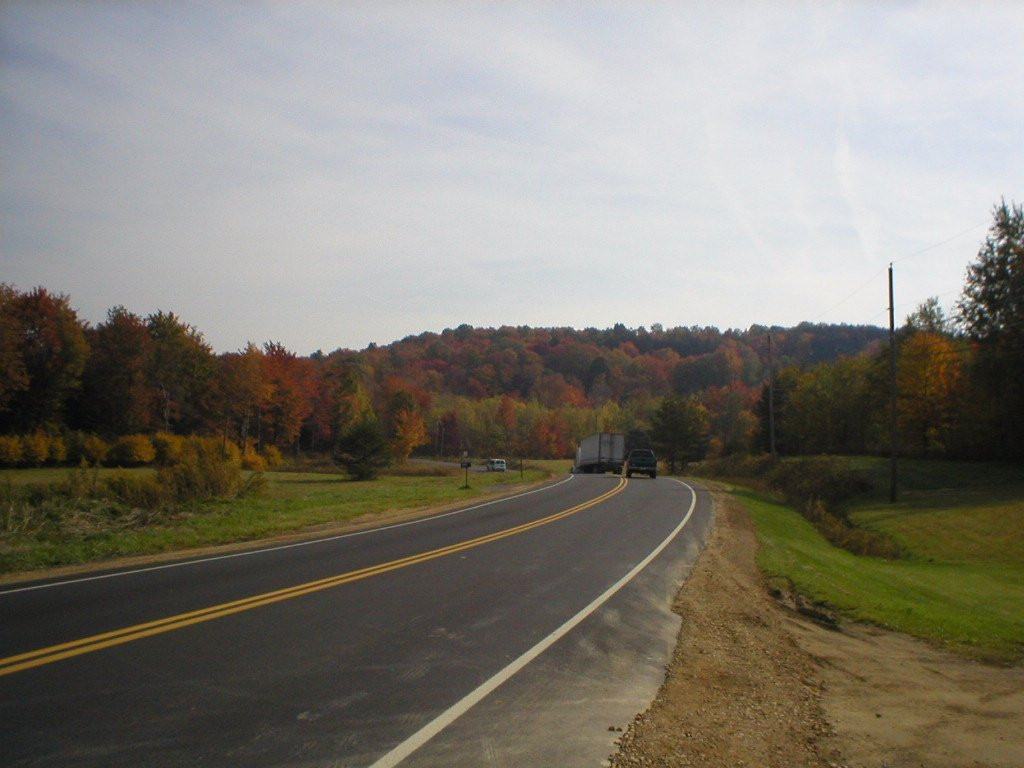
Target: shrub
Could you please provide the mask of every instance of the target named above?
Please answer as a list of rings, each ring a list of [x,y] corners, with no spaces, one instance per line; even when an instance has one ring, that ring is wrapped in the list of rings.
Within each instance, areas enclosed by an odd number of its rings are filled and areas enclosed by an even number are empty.
[[[83,456],[79,463],[78,468],[68,473],[67,479],[62,486],[66,495],[70,498],[82,498],[95,496],[99,481],[99,472],[98,465],[90,465]]]
[[[46,463],[49,457],[49,438],[40,432],[30,435],[26,435],[22,437],[22,461],[33,466],[40,466]]]
[[[282,466],[284,460],[281,452],[275,445],[269,445],[264,448],[262,455],[265,460],[268,467],[275,468]]]
[[[162,466],[168,466],[180,461],[185,442],[185,438],[165,431],[155,433],[152,438],[152,442],[155,452],[155,457],[156,463]]]
[[[17,436],[4,436],[0,435],[0,465],[7,466],[15,466],[21,462],[23,453],[22,440]]]
[[[54,463],[61,464],[67,460],[68,450],[66,441],[61,436],[55,436],[50,438],[49,447],[49,460]]]
[[[176,464],[161,468],[158,473],[159,480],[179,502],[237,496],[243,485],[240,456],[237,446],[215,438],[190,437],[185,441],[180,461]]]
[[[729,457],[704,463],[701,469],[709,475],[740,479],[751,478],[763,481],[769,488],[781,494],[790,505],[801,512],[830,543],[858,555],[864,555],[895,559],[902,555],[898,545],[891,539],[880,532],[858,527],[849,520],[843,504],[854,497],[872,489],[870,483],[852,471],[847,461],[831,457],[811,457],[781,461],[763,457]]]
[[[805,504],[802,510],[803,516],[815,525],[818,531],[832,544],[860,556],[870,556],[888,559],[897,559],[904,556],[896,542],[880,532],[858,527],[850,523],[846,517],[833,514],[820,500],[812,499]]]
[[[778,461],[767,454],[754,455],[750,454],[731,454],[731,455],[714,459],[709,459],[694,465],[694,470],[698,474],[714,477],[742,479],[763,479],[775,465]]]
[[[241,460],[243,469],[260,472],[265,471],[268,467],[275,456],[280,460],[280,452],[275,448],[271,451],[272,446],[266,446],[261,454],[257,449],[257,444],[255,439],[251,438],[245,441],[244,447],[240,449],[241,453]]]
[[[83,444],[86,438],[85,434],[81,432],[73,432],[68,435],[66,439],[66,443],[67,454],[66,458],[69,464],[78,465],[84,461],[88,463],[84,456]]]
[[[105,461],[110,448],[107,443],[99,437],[94,435],[85,435],[81,444],[81,458],[93,465],[101,464]]]
[[[168,489],[154,476],[136,477],[119,472],[104,480],[104,485],[109,494],[119,501],[131,507],[149,510],[158,510],[168,502]]]
[[[240,462],[241,458],[241,450],[239,446],[233,442],[225,440],[221,438],[205,438],[193,437],[189,440],[199,440],[209,444],[209,450],[213,452],[220,452],[221,456],[229,461]]]
[[[23,489],[14,487],[9,481],[0,486],[0,532],[9,533],[29,533],[38,526],[38,518],[33,507],[28,502]],[[20,438],[14,437],[18,444],[20,453]]]
[[[243,469],[256,472],[266,471],[268,463],[264,457],[254,452],[248,452],[241,458],[241,465]]]
[[[848,462],[828,457],[813,457],[798,460],[779,462],[769,471],[767,479],[772,486],[783,493],[787,501],[798,508],[810,499],[820,499],[830,509],[854,497],[871,489],[870,484],[850,470]]]
[[[151,463],[156,459],[156,452],[152,441],[147,435],[137,434],[123,436],[117,439],[107,454],[107,463],[126,467],[139,466]]]

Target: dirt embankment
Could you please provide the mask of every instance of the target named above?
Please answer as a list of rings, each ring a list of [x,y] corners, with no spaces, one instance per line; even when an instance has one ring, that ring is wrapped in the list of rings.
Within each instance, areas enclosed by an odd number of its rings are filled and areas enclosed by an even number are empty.
[[[716,766],[885,768],[1007,768],[1024,766],[1024,668],[998,668],[958,658],[911,638],[861,626],[845,626],[839,631],[826,628],[773,601],[754,561],[757,542],[748,514],[727,493],[716,493],[717,522],[702,557],[678,596],[675,609],[684,619],[679,641],[664,684],[654,704],[629,727],[610,763],[617,768],[657,766]]]

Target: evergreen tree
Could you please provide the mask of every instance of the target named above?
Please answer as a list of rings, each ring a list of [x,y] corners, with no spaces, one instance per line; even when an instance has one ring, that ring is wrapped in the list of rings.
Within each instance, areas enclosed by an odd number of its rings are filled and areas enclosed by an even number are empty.
[[[1006,204],[1005,200],[993,210],[994,220],[975,263],[969,266],[963,295],[957,307],[959,325],[969,338],[978,343],[974,377],[982,395],[995,405],[990,426],[995,439],[993,447],[1001,457],[1024,458],[1024,207]]]
[[[368,480],[376,478],[382,470],[391,464],[391,451],[389,442],[384,428],[376,418],[369,417],[354,424],[339,437],[335,447],[334,460],[343,467],[354,480]]]

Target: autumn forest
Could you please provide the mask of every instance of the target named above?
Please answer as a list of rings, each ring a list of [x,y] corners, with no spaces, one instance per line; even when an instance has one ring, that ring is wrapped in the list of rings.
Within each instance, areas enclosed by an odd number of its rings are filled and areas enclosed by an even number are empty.
[[[475,328],[467,325],[411,336],[387,345],[302,356],[272,341],[216,355],[197,328],[168,310],[142,317],[120,306],[110,309],[105,320],[94,326],[79,319],[70,296],[0,284],[0,464],[27,465],[81,461],[87,440],[110,447],[128,435],[211,435],[238,446],[244,454],[329,455],[348,431],[367,422],[378,424],[398,462],[412,455],[568,458],[579,438],[596,431],[648,432],[657,426],[667,404],[686,404],[697,417],[701,438],[692,446],[695,456],[767,451],[770,388],[773,395],[776,447],[780,453],[883,453],[889,450],[890,371],[888,330],[870,326],[808,324],[721,331],[712,327],[574,329],[517,327]],[[898,446],[906,455],[1021,459],[1024,430],[1024,219],[1020,206],[997,206],[993,226],[968,274],[954,317],[947,318],[934,298],[901,322],[896,339]]]

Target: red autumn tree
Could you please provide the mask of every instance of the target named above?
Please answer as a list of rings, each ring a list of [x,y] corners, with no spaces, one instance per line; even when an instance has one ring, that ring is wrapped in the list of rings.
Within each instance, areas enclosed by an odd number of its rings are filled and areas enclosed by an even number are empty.
[[[266,441],[282,449],[295,446],[304,421],[314,409],[312,404],[315,386],[312,362],[307,358],[299,358],[279,343],[267,342],[264,346],[264,374],[269,393],[264,405],[262,422],[263,434]]]

